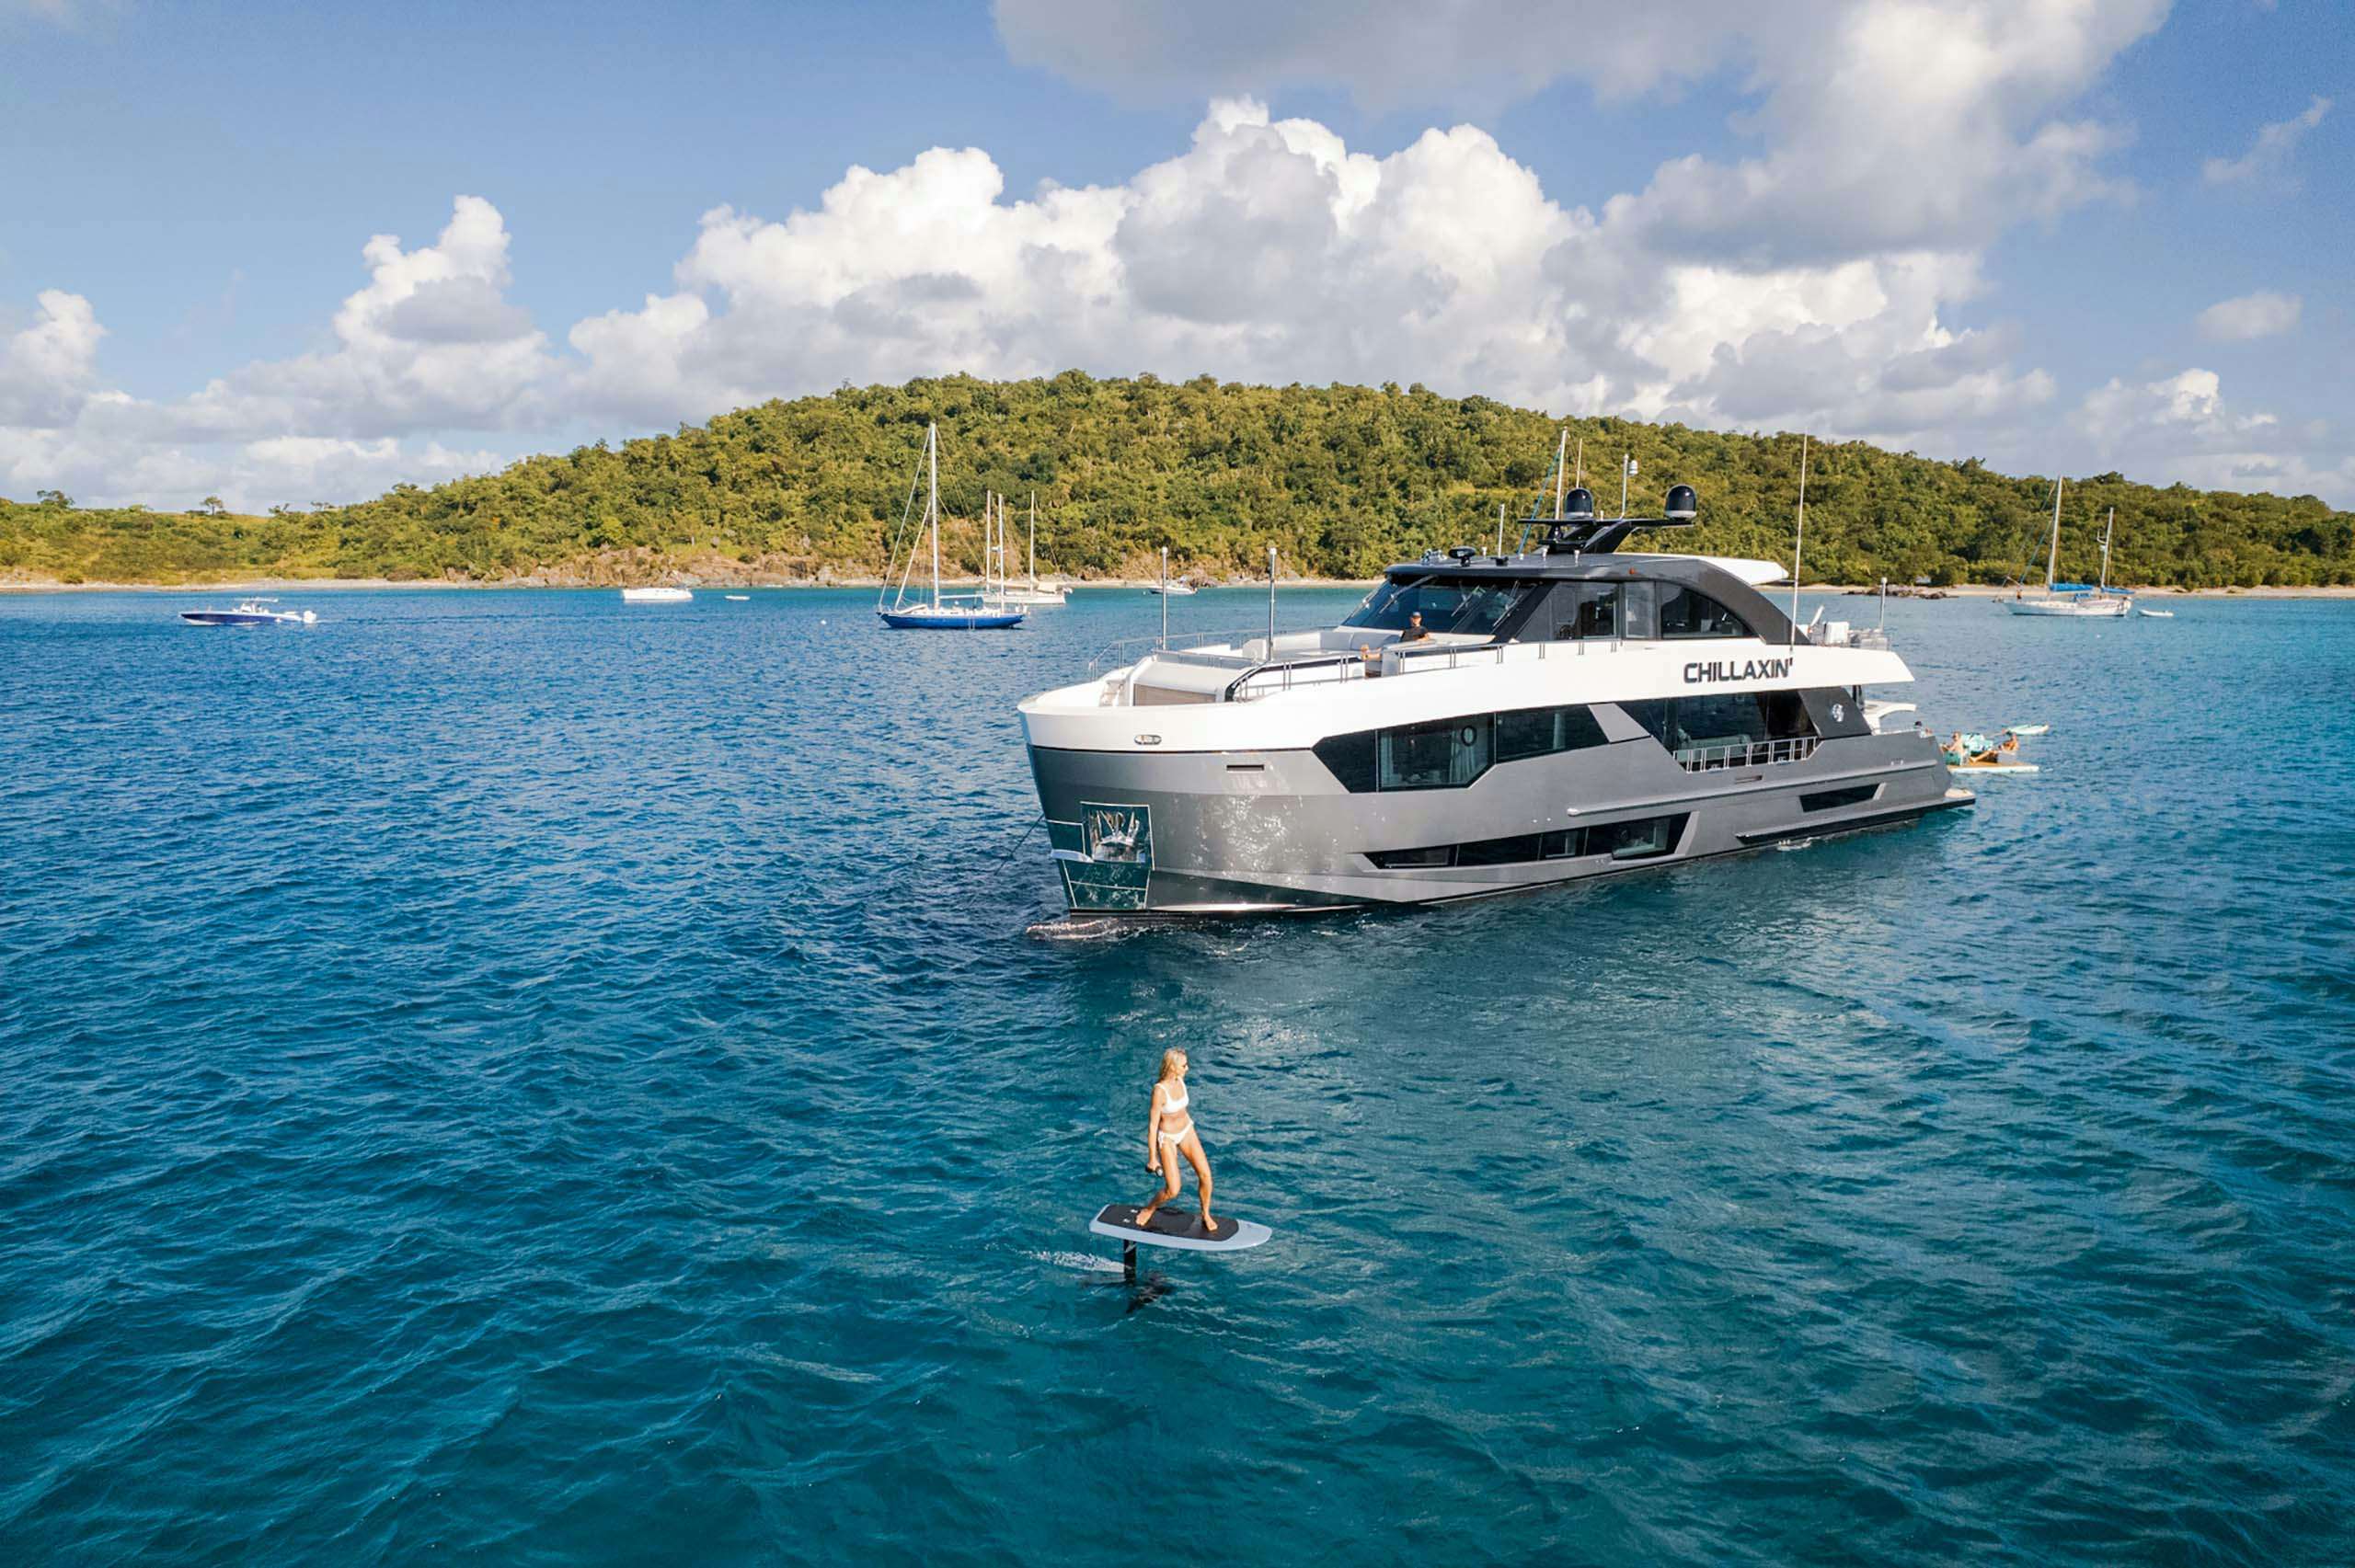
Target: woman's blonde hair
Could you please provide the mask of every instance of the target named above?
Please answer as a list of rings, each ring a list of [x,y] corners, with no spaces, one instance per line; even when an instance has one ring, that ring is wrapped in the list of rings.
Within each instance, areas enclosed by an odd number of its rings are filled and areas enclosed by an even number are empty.
[[[1161,1062],[1157,1082],[1166,1082],[1174,1075],[1178,1062],[1187,1055],[1182,1048],[1173,1047],[1165,1051]]]

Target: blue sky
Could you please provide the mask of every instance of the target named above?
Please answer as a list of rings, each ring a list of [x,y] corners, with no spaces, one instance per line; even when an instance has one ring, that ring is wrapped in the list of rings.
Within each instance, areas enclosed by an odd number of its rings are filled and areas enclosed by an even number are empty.
[[[1855,437],[2009,465],[2355,498],[2350,191],[2355,20],[2325,0],[1665,0],[1652,7],[1481,0],[1291,6],[1001,0],[1000,6],[295,6],[0,0],[0,132],[9,152],[0,239],[0,493],[184,505],[209,492],[248,505],[348,498],[576,442],[698,420],[742,401],[935,372],[1212,374],[1252,380],[1411,380],[1551,407]],[[876,180],[828,205],[853,165]]]

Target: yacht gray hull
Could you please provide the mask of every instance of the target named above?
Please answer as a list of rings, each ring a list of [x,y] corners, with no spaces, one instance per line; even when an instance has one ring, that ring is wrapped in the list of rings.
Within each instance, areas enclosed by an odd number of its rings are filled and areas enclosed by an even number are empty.
[[[1142,915],[1278,912],[1424,903],[1492,896],[1736,853],[1782,841],[1892,826],[1973,800],[1953,784],[1934,742],[1923,735],[1864,735],[1825,739],[1802,760],[1690,771],[1647,735],[1573,751],[1495,765],[1466,788],[1350,793],[1311,750],[1173,753],[1094,751],[1030,747],[1033,773],[1067,901],[1074,912]],[[1614,713],[1613,731],[1635,727]]]

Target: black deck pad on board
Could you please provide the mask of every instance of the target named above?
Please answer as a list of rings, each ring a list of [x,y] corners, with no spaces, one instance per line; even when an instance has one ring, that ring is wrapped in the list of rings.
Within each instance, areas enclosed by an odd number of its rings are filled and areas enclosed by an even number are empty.
[[[1154,1216],[1149,1227],[1140,1230],[1134,1223],[1140,1206],[1116,1204],[1106,1206],[1089,1224],[1092,1233],[1118,1237],[1126,1242],[1190,1250],[1218,1251],[1241,1250],[1259,1245],[1269,1240],[1271,1233],[1266,1226],[1227,1216],[1219,1217],[1214,1230],[1204,1230],[1197,1209],[1165,1207]]]

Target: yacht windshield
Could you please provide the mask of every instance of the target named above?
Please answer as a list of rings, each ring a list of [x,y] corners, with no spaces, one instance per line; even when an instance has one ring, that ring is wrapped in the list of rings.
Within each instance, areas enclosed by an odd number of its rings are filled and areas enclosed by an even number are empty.
[[[1375,589],[1344,624],[1348,626],[1396,631],[1407,629],[1410,615],[1420,613],[1424,629],[1435,633],[1490,635],[1528,589],[1528,584],[1486,579],[1453,579],[1428,577],[1385,582]]]

